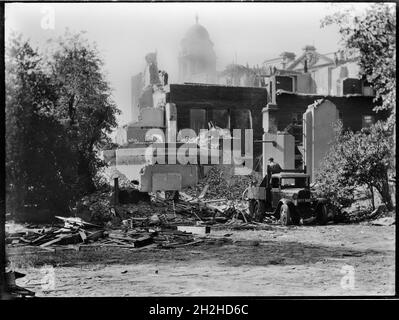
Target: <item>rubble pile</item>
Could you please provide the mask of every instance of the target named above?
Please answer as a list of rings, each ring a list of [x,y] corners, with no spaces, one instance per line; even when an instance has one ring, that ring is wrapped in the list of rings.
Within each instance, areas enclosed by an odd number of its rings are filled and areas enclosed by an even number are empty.
[[[155,247],[167,249],[181,246],[195,244],[203,241],[199,239],[196,239],[192,233],[180,231],[172,228],[157,228],[139,228],[129,229],[122,231],[113,231],[109,233],[108,238],[101,241],[102,242],[95,245],[97,246],[127,248]]]
[[[127,203],[113,204],[112,193],[99,191],[83,198],[78,202],[76,215],[83,220],[102,226],[115,227],[120,226],[124,223],[134,226],[140,227],[152,225],[176,225],[184,223],[194,224],[198,221],[210,224],[219,223],[225,223],[233,217],[245,221],[251,220],[248,214],[248,206],[245,201],[229,200],[225,198],[213,199],[206,199],[208,187],[205,187],[199,197],[194,197],[189,195],[184,192],[179,192],[179,199],[175,201],[166,198],[164,193],[153,194],[148,201],[140,201],[136,203]]]
[[[101,225],[105,224],[109,222],[112,224],[118,224],[130,214],[134,214],[140,216],[144,215],[145,216],[150,213],[154,213],[154,207],[149,202],[149,196],[137,196],[138,192],[134,189],[121,189],[119,193],[120,204],[114,205],[113,192],[111,191],[99,191],[84,197],[76,203],[76,215],[86,221]]]
[[[79,218],[71,217],[62,217],[56,216],[57,219],[64,221],[64,226],[59,226],[45,227],[41,229],[33,229],[25,231],[13,232],[6,232],[6,243],[16,245],[24,245],[39,246],[43,248],[56,245],[63,245],[94,242],[106,236],[104,230],[99,226],[86,222]]]
[[[246,204],[241,202],[224,199],[205,199],[206,190],[209,188],[206,186],[198,197],[193,197],[183,192],[179,192],[179,201],[173,201],[158,197],[154,197],[154,202],[161,204],[161,205],[170,209],[172,207],[174,214],[178,213],[186,218],[190,218],[207,224],[224,223],[233,218],[240,219],[246,222],[250,219]]]
[[[112,197],[112,191],[98,191],[96,192],[84,197],[79,201],[77,203],[76,207],[79,217],[86,221],[89,221],[95,223],[99,223],[111,221],[115,217],[115,213],[112,207],[111,201]]]
[[[154,247],[165,249],[169,249],[184,246],[195,245],[204,242],[212,242],[214,239],[207,236],[210,232],[210,226],[193,225],[189,226],[181,225],[177,226],[167,225],[163,225],[161,221],[154,222],[151,218],[149,225],[141,227],[137,225],[125,225],[119,229],[104,229],[92,224],[86,222],[79,218],[69,217],[57,217],[57,218],[64,221],[64,226],[56,226],[40,229],[25,229],[25,231],[12,231],[6,233],[6,244],[13,246],[38,246],[43,249],[53,252],[58,248],[69,245],[73,245],[80,250],[92,247],[111,247],[129,249],[135,249],[143,247],[149,248]],[[225,238],[224,243],[230,240]]]
[[[219,165],[213,167],[207,172],[205,177],[200,181],[196,187],[190,188],[186,188],[183,192],[195,197],[201,192],[206,185],[210,185],[205,196],[205,199],[209,199],[224,198],[228,200],[234,200],[241,199],[244,191],[248,186],[252,180],[256,180],[260,185],[261,179],[261,175],[258,173],[254,173],[250,175],[235,175],[233,166]]]

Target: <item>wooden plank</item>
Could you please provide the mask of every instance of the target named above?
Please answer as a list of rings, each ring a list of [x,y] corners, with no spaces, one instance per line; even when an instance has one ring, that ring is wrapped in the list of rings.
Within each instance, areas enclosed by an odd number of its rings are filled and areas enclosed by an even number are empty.
[[[134,247],[139,248],[137,247],[142,247],[149,244],[153,243],[153,238],[150,236],[145,236],[134,240]]]
[[[204,188],[202,190],[199,196],[198,195],[198,199],[202,199],[205,195],[209,187],[209,184],[206,184]]]
[[[57,238],[47,242],[40,245],[41,248],[46,247],[55,243],[60,242],[60,241],[70,235],[60,235],[62,236],[58,236]]]
[[[95,241],[104,236],[104,230],[98,230],[100,231],[96,231],[88,235],[86,239],[88,241],[90,240]]]
[[[81,237],[79,233],[72,233],[74,234],[69,234],[65,235],[59,244],[61,245],[65,245],[81,243],[82,241]]]
[[[84,241],[88,238],[87,237],[84,231],[79,231],[79,234],[83,242],[86,242]]]
[[[208,226],[177,226],[177,230],[180,231],[196,234],[206,234],[210,233],[210,227]]]
[[[124,245],[130,245],[129,243],[121,241],[122,240],[112,239],[114,238],[110,239],[109,238],[109,243],[114,243]]]
[[[239,211],[244,219],[247,224],[248,222],[246,218],[245,215],[242,211]]]
[[[128,241],[130,242],[135,240],[134,238],[128,237],[124,237],[111,234],[109,235],[109,239],[113,239],[120,240]]]
[[[45,238],[49,238],[53,235],[49,234],[45,234],[35,239],[30,242],[31,244],[35,244],[45,239]]]

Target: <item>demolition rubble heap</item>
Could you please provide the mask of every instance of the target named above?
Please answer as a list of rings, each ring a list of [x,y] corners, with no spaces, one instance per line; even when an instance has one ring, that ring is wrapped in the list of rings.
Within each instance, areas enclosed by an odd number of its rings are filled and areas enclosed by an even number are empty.
[[[217,165],[219,166],[214,166],[208,171],[206,175],[195,188],[188,188],[183,191],[189,195],[195,197],[208,185],[207,191],[204,197],[206,199],[214,199],[241,200],[243,193],[250,183],[254,178],[259,184],[261,181],[261,177],[260,173],[257,173],[249,175],[234,175],[234,167],[226,165]]]
[[[136,198],[137,191],[131,188],[122,188],[119,193],[119,203],[115,205],[112,191],[98,191],[88,196],[83,197],[77,204],[76,217],[56,217],[59,223],[48,227],[35,228],[34,226],[19,232],[8,232],[6,236],[7,243],[16,246],[28,245],[37,246],[45,250],[51,250],[55,247],[71,245],[92,245],[108,247],[135,248],[153,246],[164,248],[195,244],[209,240],[206,234],[210,232],[210,226],[215,229],[219,226],[234,229],[262,228],[262,224],[251,221],[246,202],[240,199],[247,183],[252,177],[233,176],[227,168],[221,166],[212,168],[196,188],[189,188],[179,193],[179,198],[174,200],[166,197],[165,193],[156,193],[145,199]],[[198,239],[198,234],[203,235]]]
[[[77,204],[77,215],[86,221],[101,225],[116,226],[121,225],[123,221],[130,220],[136,223],[143,222],[145,224],[150,222],[151,218],[159,221],[164,225],[190,224],[201,223],[213,224],[218,223],[225,223],[234,218],[245,221],[250,221],[247,203],[242,200],[243,193],[251,180],[255,179],[259,180],[259,176],[252,175],[248,176],[234,175],[233,167],[220,165],[211,168],[195,187],[188,187],[179,192],[178,199],[173,200],[166,197],[165,192],[160,192],[146,196],[134,189],[134,186],[123,183],[119,191],[118,204],[113,204],[113,191],[99,191],[83,198]]]

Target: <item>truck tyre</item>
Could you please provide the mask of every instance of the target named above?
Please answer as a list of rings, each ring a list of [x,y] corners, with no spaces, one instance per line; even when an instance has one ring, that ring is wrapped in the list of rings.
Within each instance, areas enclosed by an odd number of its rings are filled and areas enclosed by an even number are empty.
[[[318,207],[316,215],[316,220],[318,224],[323,225],[327,224],[328,220],[328,210],[326,205],[324,204],[323,204]]]
[[[300,225],[300,217],[298,213],[299,212],[296,212],[294,208],[290,208],[291,210],[291,218],[292,224],[296,225]]]
[[[290,225],[292,223],[291,218],[291,214],[289,206],[286,204],[282,204],[280,208],[280,221],[281,225],[286,226]]]

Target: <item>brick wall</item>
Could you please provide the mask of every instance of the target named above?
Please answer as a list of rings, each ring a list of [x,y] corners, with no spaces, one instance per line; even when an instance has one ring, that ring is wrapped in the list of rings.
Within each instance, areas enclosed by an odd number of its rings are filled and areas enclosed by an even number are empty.
[[[254,140],[261,140],[263,132],[262,123],[262,109],[267,105],[267,92],[265,88],[239,87],[235,87],[212,85],[188,84],[171,84],[167,90],[166,101],[172,103],[176,104],[177,114],[177,131],[186,128],[190,128],[190,109],[195,108],[206,109],[207,121],[211,120],[212,114],[212,109],[228,109],[230,113],[233,110],[247,109],[251,111],[252,119],[252,124],[254,131]],[[262,147],[261,143],[254,143],[254,156],[256,157],[262,153]]]
[[[294,113],[304,113],[309,105],[314,103],[315,100],[326,98],[336,105],[342,119],[344,127],[356,131],[360,130],[362,127],[362,115],[373,115],[376,121],[379,120],[383,120],[387,118],[387,114],[382,112],[377,113],[372,110],[374,106],[373,97],[363,96],[332,96],[310,95],[299,95],[287,93],[281,93],[276,95],[276,102],[279,108],[276,113],[278,130],[283,131],[292,121],[292,117]]]

